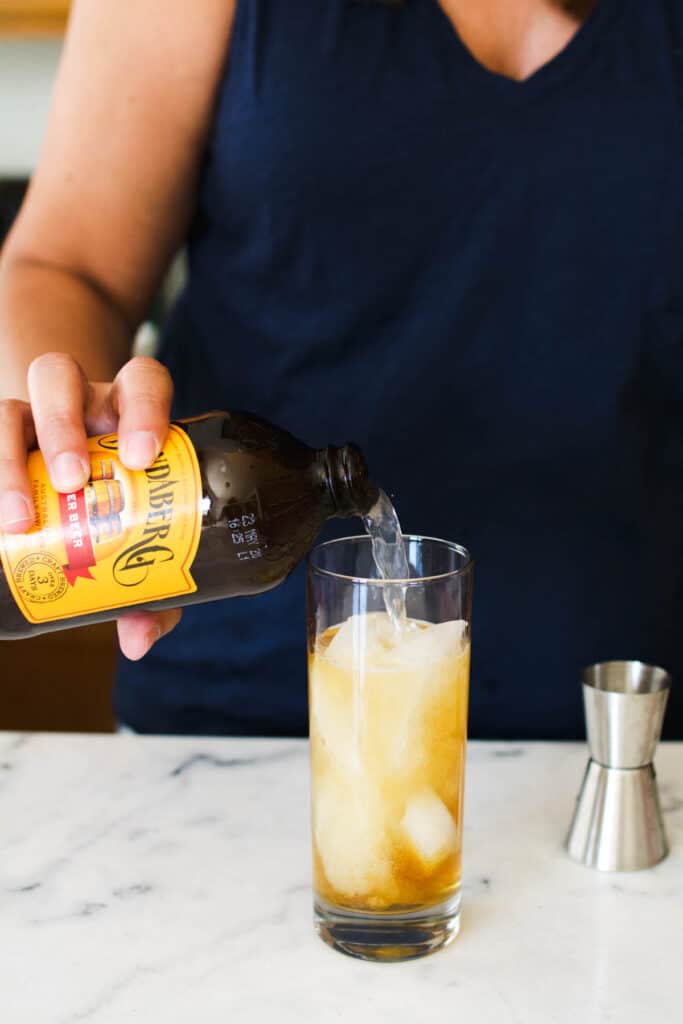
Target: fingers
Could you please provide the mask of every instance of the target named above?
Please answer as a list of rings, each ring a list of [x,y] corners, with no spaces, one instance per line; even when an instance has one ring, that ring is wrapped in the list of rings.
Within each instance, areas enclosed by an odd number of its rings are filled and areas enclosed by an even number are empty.
[[[119,453],[124,464],[131,469],[146,469],[158,455],[167,435],[173,391],[173,385],[168,371],[157,361],[149,358],[138,357],[129,361],[118,374],[112,388],[112,404],[119,417]]]
[[[31,363],[28,373],[28,386],[38,446],[42,452],[52,484],[58,491],[65,492],[77,490],[84,486],[89,476],[90,466],[87,451],[84,415],[88,386],[82,370],[72,357],[63,353],[49,353],[40,356]]]
[[[25,468],[27,447],[37,443],[42,452],[52,484],[57,490],[65,493],[79,489],[86,484],[90,471],[85,429],[93,433],[105,433],[118,427],[120,459],[131,469],[146,469],[158,455],[167,433],[173,389],[169,372],[156,360],[140,357],[132,359],[122,368],[113,384],[89,384],[76,360],[64,353],[49,353],[40,356],[29,366],[28,385],[31,405],[12,401],[0,402],[0,529],[17,532],[29,529],[33,521],[33,507]]]
[[[33,444],[34,439],[29,404],[15,400],[0,401],[0,529],[6,532],[15,533],[24,532],[30,529],[34,521],[34,511],[26,467],[27,447]]]
[[[121,650],[126,657],[133,661],[140,660],[160,638],[170,632],[179,623],[182,613],[181,609],[169,609],[158,613],[142,612],[133,612],[122,617],[118,621],[118,633]]]

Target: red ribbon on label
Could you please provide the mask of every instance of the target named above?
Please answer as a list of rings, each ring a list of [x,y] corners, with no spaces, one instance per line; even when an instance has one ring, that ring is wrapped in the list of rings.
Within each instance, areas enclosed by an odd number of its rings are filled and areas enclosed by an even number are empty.
[[[89,570],[96,562],[89,530],[87,510],[84,489],[68,494],[59,494],[59,504],[62,529],[68,562],[62,567],[69,584],[74,587],[77,578],[94,579]]]

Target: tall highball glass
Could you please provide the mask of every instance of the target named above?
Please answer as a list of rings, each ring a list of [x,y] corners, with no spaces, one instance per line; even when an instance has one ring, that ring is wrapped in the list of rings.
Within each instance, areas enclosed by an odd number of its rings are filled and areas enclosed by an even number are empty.
[[[470,652],[472,562],[468,551],[453,542],[408,535],[405,540],[410,570],[409,580],[378,580],[369,537],[352,537],[323,544],[310,553],[308,569],[308,627],[313,853],[316,926],[322,938],[334,948],[360,958],[381,961],[411,959],[439,949],[455,937],[459,929],[463,801]],[[402,624],[386,612],[400,605],[404,596],[406,617]]]

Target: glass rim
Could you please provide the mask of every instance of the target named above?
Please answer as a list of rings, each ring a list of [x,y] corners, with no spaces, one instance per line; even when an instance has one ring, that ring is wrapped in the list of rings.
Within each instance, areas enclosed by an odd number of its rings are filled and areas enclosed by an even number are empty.
[[[473,569],[474,562],[468,549],[459,543],[435,537],[412,534],[403,534],[403,539],[407,541],[430,542],[441,545],[465,557],[466,561],[462,567],[444,572],[418,577],[385,579],[381,578],[350,575],[323,568],[313,560],[318,553],[335,545],[352,542],[372,543],[368,534],[357,534],[327,541],[317,545],[310,551],[307,560],[308,572],[346,582],[379,586],[400,585],[408,587],[466,575]]]

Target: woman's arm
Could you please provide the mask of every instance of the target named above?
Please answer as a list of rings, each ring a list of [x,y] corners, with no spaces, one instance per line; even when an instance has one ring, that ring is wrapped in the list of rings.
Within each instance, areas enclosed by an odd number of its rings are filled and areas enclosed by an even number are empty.
[[[132,4],[111,0],[75,0],[42,153],[26,199],[0,257],[0,527],[8,531],[27,529],[33,519],[25,467],[26,447],[37,442],[45,454],[53,484],[65,491],[85,484],[85,433],[119,426],[123,459],[134,469],[149,465],[166,433],[172,389],[165,370],[152,360],[127,360],[132,335],[186,231],[193,209],[197,176],[228,46],[236,0],[137,0]],[[113,384],[92,385],[92,379]]]
[[[185,232],[192,211],[197,171],[227,50],[235,0],[138,0],[132,5],[113,0],[76,0],[57,82],[43,150],[25,203],[2,253],[0,280],[0,378],[3,397],[23,394],[28,366],[34,356],[50,350],[72,353],[94,377],[105,378],[125,360],[131,336]]]

